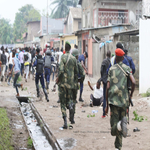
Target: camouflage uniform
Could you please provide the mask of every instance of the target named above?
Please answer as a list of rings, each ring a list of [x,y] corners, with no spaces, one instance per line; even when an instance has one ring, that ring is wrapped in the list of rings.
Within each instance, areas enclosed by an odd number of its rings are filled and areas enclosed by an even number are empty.
[[[122,134],[117,128],[117,124],[122,118],[126,116],[126,110],[129,105],[129,100],[127,86],[127,78],[120,68],[119,68],[116,63],[115,65],[111,67],[108,74],[108,79],[106,80],[110,82],[110,87],[108,93],[108,101],[110,106],[111,114],[110,125],[111,123],[111,134],[112,136],[116,136],[115,145],[115,147],[119,149],[120,150],[122,146]],[[131,72],[131,68],[121,62],[119,62],[119,65],[124,69],[125,73],[126,71]]]
[[[80,62],[77,60],[78,72],[78,79],[79,77],[81,81],[82,80],[83,81],[85,77],[84,69],[83,68]],[[74,103],[76,103],[77,93],[77,92],[79,88],[78,81],[75,83],[75,89],[73,91],[73,99]],[[74,107],[74,112],[75,110],[75,105]]]
[[[63,118],[64,117],[68,116],[66,114],[66,106],[68,109],[70,104],[75,104],[73,102],[73,89],[75,89],[75,82],[76,84],[78,79],[77,77],[78,71],[77,62],[75,57],[69,54],[71,53],[67,52],[66,51],[66,55],[65,53],[61,58],[61,62],[60,62],[58,78],[59,82],[58,87],[59,85],[59,97],[61,105],[61,110]],[[68,62],[68,64],[67,61],[69,57],[70,57],[70,58]],[[66,66],[65,67],[66,62],[67,64]]]

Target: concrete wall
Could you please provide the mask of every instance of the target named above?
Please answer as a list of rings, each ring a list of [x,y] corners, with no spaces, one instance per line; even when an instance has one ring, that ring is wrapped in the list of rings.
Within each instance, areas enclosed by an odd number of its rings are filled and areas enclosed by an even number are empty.
[[[150,30],[149,26],[150,28],[150,20],[142,20],[141,18],[140,23],[140,29],[139,40],[140,44],[139,42],[140,47],[139,52],[139,59],[140,63],[139,70],[140,70],[139,75],[139,92],[142,93],[146,93],[146,92],[150,87],[150,73],[149,69],[150,67],[149,63],[150,57],[149,42],[150,44],[149,40]]]
[[[99,77],[99,78],[101,77],[100,72],[101,65],[103,60],[106,58],[106,54],[109,49],[111,52],[112,53],[114,53],[115,49],[114,48],[114,44],[113,42],[111,43],[108,44],[108,43],[100,49],[99,46],[99,44],[97,43],[93,43],[93,77],[95,78]]]
[[[128,10],[129,14],[129,23],[135,24],[136,20],[136,10],[139,10],[139,2],[141,2],[141,0],[112,0],[98,0],[100,1],[94,0],[82,0],[82,26],[83,24],[83,16],[85,13],[85,28],[87,28],[88,26],[87,20],[86,17],[87,19],[87,14],[90,13],[90,25],[89,27],[93,27],[94,26],[93,22],[93,18],[94,16],[93,11],[96,10],[96,14],[97,22],[98,24],[98,10],[99,8],[107,10],[106,9],[110,10],[108,9],[117,10]],[[118,5],[107,5],[108,2],[112,3],[116,3]],[[121,5],[118,4],[121,3]],[[99,25],[95,26],[98,27],[98,26]],[[104,5],[101,4],[103,3]]]
[[[38,37],[39,36],[38,32],[40,31],[40,22],[32,22],[28,24],[27,27],[28,30],[27,41],[33,41],[33,37]]]

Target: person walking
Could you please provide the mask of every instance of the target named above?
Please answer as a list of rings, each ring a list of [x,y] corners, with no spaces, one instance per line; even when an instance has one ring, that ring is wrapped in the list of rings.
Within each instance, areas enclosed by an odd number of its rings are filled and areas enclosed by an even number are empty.
[[[39,84],[39,79],[42,86],[43,91],[45,95],[45,97],[48,103],[49,101],[49,99],[45,88],[44,79],[43,73],[44,69],[44,59],[43,59],[41,54],[40,56],[40,50],[38,47],[36,50],[36,57],[33,67],[36,67],[36,72],[35,81],[37,93],[37,97],[40,97]]]
[[[9,72],[10,72],[13,66],[12,57],[12,55],[15,50],[11,50],[10,54],[9,55],[9,59],[8,57],[9,61]],[[12,74],[9,74],[7,77],[8,81],[7,84],[10,85],[11,77],[12,79]],[[12,73],[13,73],[13,72],[12,71]],[[9,79],[8,80],[8,78],[9,78]]]
[[[21,87],[23,91],[23,84],[18,84],[17,81],[20,75],[21,65],[18,58],[14,56],[16,55],[16,54],[15,50],[12,54],[12,59],[13,65],[11,71],[10,70],[9,74],[12,74],[14,68],[14,75],[15,73],[13,85],[16,89],[17,95],[16,94],[17,97],[21,95],[19,95],[18,87]]]
[[[125,54],[124,57],[128,60],[130,67],[132,69],[132,73],[134,76],[135,70],[135,65],[131,57],[129,56],[128,55],[128,50],[126,49],[124,49]]]
[[[24,54],[24,69],[25,67],[24,72],[24,76],[26,83],[28,78],[29,72],[29,68],[31,57],[30,59],[29,50],[27,46],[25,49],[26,52]]]
[[[106,96],[107,108],[106,106],[105,113],[107,115],[109,107],[108,106],[110,106],[110,112],[111,116],[110,118],[111,130],[111,134],[112,136],[116,136],[115,143],[115,147],[117,150],[121,150],[122,146],[122,136],[125,137],[127,137],[127,119],[126,117],[127,109],[129,106],[129,97],[132,98],[135,86],[135,80],[131,72],[131,71],[130,67],[126,65],[122,62],[124,58],[124,51],[120,49],[116,49],[115,51],[116,57],[116,64],[114,65],[109,69],[107,83]],[[128,91],[127,82],[127,78],[126,74],[128,74],[128,79],[129,77],[132,83],[131,93],[129,96]]]
[[[7,82],[8,69],[8,63],[9,59],[8,61],[9,56],[8,49],[6,47],[5,52],[7,62],[6,63],[5,76],[5,82]]]
[[[78,78],[77,82],[73,83],[75,84],[75,86],[73,90],[73,96],[74,108],[73,121],[70,123],[74,124],[75,123],[74,118],[75,110],[75,106],[77,102],[77,94],[79,87],[78,86],[78,82],[80,82],[82,80],[83,81],[85,77],[84,69],[83,68],[81,64],[78,60],[79,53],[78,48],[77,50],[76,48],[72,50],[72,55],[76,58],[78,70]]]
[[[87,75],[88,73],[88,71],[85,66],[85,61],[88,57],[88,54],[85,50],[84,54],[80,55],[78,58],[78,60],[81,64],[86,73]],[[84,100],[82,98],[83,89],[84,83],[83,84],[84,81],[85,80],[81,81],[80,82],[80,95],[79,100],[80,102],[84,102]]]
[[[44,59],[44,70],[45,74],[46,86],[47,92],[49,95],[49,86],[50,82],[51,68],[51,64],[54,60],[52,56],[51,57],[51,52],[52,51],[48,50],[46,51],[46,55]]]
[[[69,110],[69,114],[71,123],[74,123],[74,108],[75,104],[73,100],[73,90],[75,87],[75,83],[77,83],[78,77],[77,78],[78,71],[77,62],[75,57],[71,55],[70,51],[71,47],[70,43],[68,42],[65,43],[65,48],[66,54],[65,54],[61,57],[61,61],[60,63],[58,77],[56,81],[59,87],[59,96],[61,107],[62,116],[64,121],[64,124],[62,128],[67,129],[67,119],[66,108],[70,109]]]
[[[107,70],[109,66],[110,62],[111,53],[108,49],[106,56],[107,56],[107,58],[103,60],[101,67],[100,74],[101,72],[101,80],[103,83],[103,99],[104,97],[103,102],[103,113],[102,118],[105,118],[105,114],[106,100],[106,94],[107,80],[108,75],[107,74]]]
[[[24,63],[24,56],[23,49],[20,48],[20,52],[18,58],[20,62],[21,66],[21,76],[23,76]]]
[[[7,58],[5,54],[5,50],[3,49],[1,56],[1,63],[2,61],[1,70],[1,74],[0,78],[3,83],[3,81],[4,77],[6,68]]]
[[[107,70],[107,74],[108,72],[110,67],[114,65],[115,63],[116,65],[116,56],[113,56],[110,61],[110,64]],[[120,48],[120,49],[124,50],[123,46],[119,41],[116,45],[116,48]],[[122,62],[128,66],[130,66],[130,65],[127,59],[126,60],[125,56]]]

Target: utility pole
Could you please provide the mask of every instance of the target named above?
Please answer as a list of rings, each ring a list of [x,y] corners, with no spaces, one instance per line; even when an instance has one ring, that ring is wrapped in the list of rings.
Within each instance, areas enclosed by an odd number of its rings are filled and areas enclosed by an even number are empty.
[[[47,36],[48,34],[48,0],[47,1]]]

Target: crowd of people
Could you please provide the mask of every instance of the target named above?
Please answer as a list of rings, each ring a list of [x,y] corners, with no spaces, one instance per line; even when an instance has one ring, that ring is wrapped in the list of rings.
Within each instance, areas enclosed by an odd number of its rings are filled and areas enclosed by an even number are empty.
[[[69,42],[65,42],[65,50],[57,48],[57,49],[47,46],[43,51],[39,48],[31,48],[29,47],[13,49],[8,52],[7,47],[5,50],[2,45],[0,52],[0,78],[1,82],[6,81],[10,86],[10,82],[14,73],[13,82],[13,86],[16,88],[17,96],[19,96],[18,86],[23,89],[23,85],[18,83],[17,81],[20,75],[24,76],[26,83],[32,74],[33,81],[35,77],[35,82],[37,94],[37,98],[40,96],[39,83],[39,79],[46,99],[49,103],[49,96],[48,98],[49,91],[50,77],[52,73],[52,80],[54,81],[56,75],[56,79],[55,81],[58,86],[60,107],[61,106],[62,117],[64,121],[63,129],[67,129],[67,115],[66,110],[69,109],[69,119],[71,124],[75,124],[74,116],[76,103],[78,103],[77,98],[77,93],[80,89],[79,100],[80,102],[84,102],[82,97],[85,74],[89,75],[88,74],[88,70],[86,67],[85,62],[88,57],[88,53],[86,51],[81,55],[79,55],[78,47],[76,44],[71,51],[71,46]],[[135,66],[133,62],[132,58],[127,55],[128,50],[124,49],[123,45],[121,43],[117,43],[114,57],[111,55],[111,51],[107,51],[106,59],[104,59],[101,65],[100,74],[101,76],[94,87],[91,86],[90,82],[88,82],[89,88],[95,92],[90,95],[90,107],[103,105],[103,111],[102,118],[105,118],[108,112],[108,106],[110,106],[111,114],[111,135],[116,136],[115,147],[120,150],[122,146],[122,136],[125,137],[127,136],[127,119],[126,115],[129,108],[130,103],[129,98],[131,99],[134,91],[135,85],[135,81],[133,75],[135,72]],[[130,94],[128,89],[130,85]],[[55,75],[56,71],[58,73]]]

